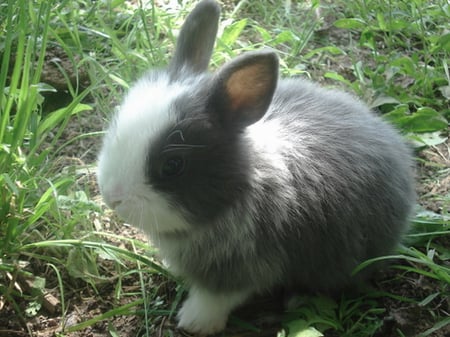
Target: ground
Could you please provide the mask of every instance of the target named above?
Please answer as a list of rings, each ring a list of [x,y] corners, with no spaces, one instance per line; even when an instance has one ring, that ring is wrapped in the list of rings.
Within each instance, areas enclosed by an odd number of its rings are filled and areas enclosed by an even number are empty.
[[[47,279],[48,304],[37,313],[21,322],[17,317],[13,307],[6,305],[0,309],[0,336],[17,337],[27,336],[48,337],[61,335],[73,337],[92,337],[115,336],[130,337],[145,335],[142,312],[132,315],[116,315],[76,332],[62,332],[62,327],[66,328],[99,316],[117,307],[140,299],[141,280],[136,273],[123,278],[120,285],[128,293],[133,293],[137,295],[126,297],[118,297],[116,287],[117,272],[115,265],[110,261],[99,257],[98,261],[103,278],[92,287],[81,278],[75,278],[66,271],[61,271],[62,281],[65,285],[65,312],[61,312],[61,305],[58,281],[47,265],[37,260],[26,267],[36,275],[45,275]],[[442,315],[450,313],[450,300],[437,297],[431,300],[433,311],[429,311],[430,305],[422,306],[388,297],[378,299],[378,307],[384,309],[381,314],[383,324],[374,335],[378,337],[399,336],[398,329],[406,336],[415,336],[432,327],[435,323],[433,313],[438,312]],[[426,209],[441,213],[444,206],[441,201],[434,199],[435,195],[445,195],[450,193],[450,176],[439,176],[437,167],[450,166],[450,141],[443,144],[425,149],[419,155],[426,160],[418,164],[418,192],[420,196],[419,203]],[[227,331],[227,335],[236,337],[253,336],[275,336],[281,329],[283,297],[277,293],[256,299],[238,311],[234,316],[261,329],[258,333],[245,328],[238,324],[231,324]],[[393,269],[388,269],[376,275],[370,286],[380,291],[385,291],[400,297],[416,299],[424,299],[434,293],[438,283],[426,277]],[[58,165],[62,167],[79,164],[83,165],[95,162],[100,143],[98,137],[87,137],[73,143],[65,148],[59,159]],[[170,305],[176,296],[176,284],[157,274],[144,275],[146,287],[155,287],[160,301],[149,303],[157,308],[171,310]],[[105,124],[102,118],[91,111],[75,116],[65,131],[64,139],[72,139],[77,136],[88,132],[101,130]],[[109,212],[105,211],[103,215],[96,214],[92,219],[102,231],[146,241],[145,237],[137,230],[124,224]],[[64,60],[64,56],[58,49],[51,49],[42,81],[51,84],[58,89],[57,100],[52,100],[48,109],[52,109],[53,105],[64,104],[64,81],[60,81],[61,77],[52,67],[51,61],[55,57]],[[152,316],[151,336],[190,336],[184,332],[177,330],[175,319],[167,315]],[[80,183],[88,186],[92,196],[99,204],[101,202],[96,185],[94,172],[87,170],[81,177]],[[450,336],[450,328],[446,327],[429,336],[444,337]],[[442,238],[441,245],[450,247],[450,238]],[[113,244],[124,245],[121,241],[109,237],[108,241]],[[400,273],[404,274],[401,283],[396,276]],[[337,336],[332,331],[325,336]],[[19,285],[27,284],[22,280],[18,280]],[[340,62],[339,67],[345,67],[345,62]],[[136,267],[125,265],[131,269]],[[83,81],[88,79],[83,76]]]

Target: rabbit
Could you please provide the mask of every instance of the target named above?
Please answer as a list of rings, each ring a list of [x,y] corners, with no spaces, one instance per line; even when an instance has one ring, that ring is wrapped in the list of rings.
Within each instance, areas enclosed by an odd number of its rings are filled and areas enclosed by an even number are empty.
[[[244,52],[210,74],[207,70],[217,34],[220,12],[218,4],[212,0],[202,0],[190,13],[182,26],[172,59],[167,68],[150,71],[132,86],[114,116],[104,137],[98,160],[98,183],[104,202],[124,219],[146,233],[171,273],[184,279],[190,291],[177,316],[179,328],[203,335],[214,334],[224,329],[230,312],[253,296],[278,287],[318,292],[338,292],[367,277],[363,272],[352,277],[352,272],[362,261],[390,253],[396,248],[407,229],[415,200],[412,152],[397,130],[371,111],[366,105],[351,95],[334,89],[327,89],[302,78],[279,79],[277,54],[270,50]]]

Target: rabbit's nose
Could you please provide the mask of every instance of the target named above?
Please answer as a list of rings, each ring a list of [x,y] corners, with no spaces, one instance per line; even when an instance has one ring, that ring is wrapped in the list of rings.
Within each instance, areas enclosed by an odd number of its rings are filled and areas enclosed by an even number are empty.
[[[120,198],[115,198],[114,196],[105,194],[104,196],[103,194],[103,198],[105,202],[108,206],[109,207],[114,210],[122,203],[122,199]]]
[[[123,188],[119,186],[116,186],[112,187],[106,188],[102,191],[103,198],[105,202],[111,209],[115,209],[122,204],[125,198],[125,192]]]

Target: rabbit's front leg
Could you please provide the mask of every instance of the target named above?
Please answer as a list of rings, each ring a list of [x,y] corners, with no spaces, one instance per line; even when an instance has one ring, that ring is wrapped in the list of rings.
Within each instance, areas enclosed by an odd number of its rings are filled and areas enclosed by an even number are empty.
[[[228,316],[232,310],[244,302],[251,294],[249,291],[241,291],[225,293],[214,293],[196,286],[192,286],[189,291],[188,297],[183,304],[177,316],[179,321],[178,327],[188,331],[204,335],[209,335],[223,330],[227,322]]]

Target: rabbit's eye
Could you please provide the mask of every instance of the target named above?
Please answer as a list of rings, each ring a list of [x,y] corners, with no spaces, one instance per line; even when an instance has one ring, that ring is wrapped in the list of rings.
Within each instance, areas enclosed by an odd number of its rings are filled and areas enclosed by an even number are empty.
[[[183,157],[181,156],[173,156],[166,159],[165,160],[162,165],[161,170],[161,177],[165,178],[172,177],[180,175],[184,171],[185,167],[185,161]]]

